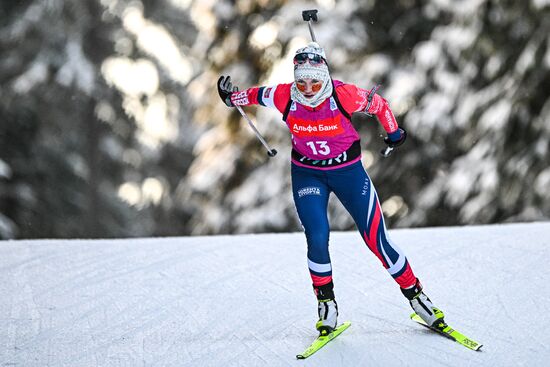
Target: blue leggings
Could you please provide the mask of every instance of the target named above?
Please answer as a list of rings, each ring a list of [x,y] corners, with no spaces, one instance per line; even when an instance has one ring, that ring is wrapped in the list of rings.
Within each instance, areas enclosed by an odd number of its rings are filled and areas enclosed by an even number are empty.
[[[293,164],[291,168],[293,196],[298,215],[306,235],[308,250],[308,265],[314,288],[330,283],[332,279],[332,269],[329,252],[329,223],[327,213],[329,195],[332,191],[351,215],[363,239],[368,247],[379,259],[387,271],[402,288],[407,288],[415,284],[416,278],[404,254],[389,238],[384,222],[383,216],[375,189],[361,162],[361,160],[346,167],[329,170],[320,170],[303,167]]]

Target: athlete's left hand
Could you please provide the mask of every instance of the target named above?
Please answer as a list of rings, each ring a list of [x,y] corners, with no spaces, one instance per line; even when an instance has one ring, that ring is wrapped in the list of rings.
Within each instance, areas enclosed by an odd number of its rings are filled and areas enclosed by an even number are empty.
[[[397,128],[399,129],[392,133],[387,135],[388,136],[384,138],[385,145],[386,143],[389,147],[393,148],[397,147],[401,145],[405,142],[407,135],[407,134],[406,130],[402,128]]]

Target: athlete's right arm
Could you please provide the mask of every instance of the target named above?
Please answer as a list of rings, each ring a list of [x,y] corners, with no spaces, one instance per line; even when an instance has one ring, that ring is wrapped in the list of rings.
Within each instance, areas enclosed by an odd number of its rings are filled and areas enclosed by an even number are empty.
[[[274,108],[283,113],[290,99],[290,88],[292,84],[280,84],[273,86],[252,87],[242,91],[237,91],[232,93],[230,99],[233,105],[247,106],[248,105],[259,105]]]

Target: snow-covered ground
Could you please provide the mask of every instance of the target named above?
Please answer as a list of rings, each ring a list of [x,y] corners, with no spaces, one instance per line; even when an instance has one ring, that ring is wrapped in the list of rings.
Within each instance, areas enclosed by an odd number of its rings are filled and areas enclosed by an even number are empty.
[[[444,310],[451,325],[485,345],[480,352],[473,352],[408,320],[410,309],[394,282],[354,232],[334,233],[330,240],[336,292],[342,320],[352,320],[351,328],[316,354],[304,361],[294,359],[315,336],[316,302],[312,293],[305,255],[305,242],[302,233],[229,236],[80,241],[76,240],[0,241],[0,366],[419,366],[544,366],[550,360],[548,308],[550,304],[550,222],[485,226],[391,230],[392,239],[404,250],[432,301]]]

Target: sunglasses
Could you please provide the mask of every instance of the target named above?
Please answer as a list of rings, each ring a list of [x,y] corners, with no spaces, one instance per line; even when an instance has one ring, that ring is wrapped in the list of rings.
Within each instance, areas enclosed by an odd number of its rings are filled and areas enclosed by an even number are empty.
[[[323,64],[326,62],[325,61],[320,55],[312,53],[300,53],[295,56],[293,61],[294,61],[295,66],[297,64],[303,64],[307,61],[309,60],[310,65],[315,66],[313,65]]]
[[[316,93],[316,92],[320,91],[323,85],[323,81],[313,80],[311,86],[311,91]],[[307,84],[306,82],[302,80],[298,80],[297,82],[296,80],[296,85],[297,89],[301,92],[305,92],[307,88]]]

